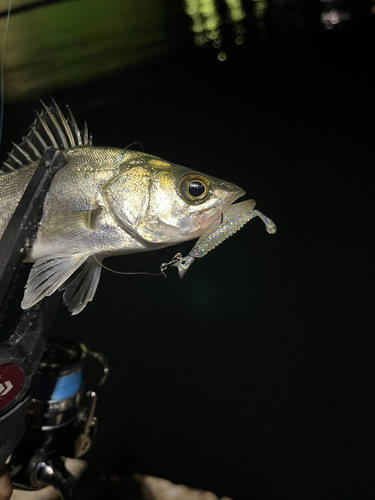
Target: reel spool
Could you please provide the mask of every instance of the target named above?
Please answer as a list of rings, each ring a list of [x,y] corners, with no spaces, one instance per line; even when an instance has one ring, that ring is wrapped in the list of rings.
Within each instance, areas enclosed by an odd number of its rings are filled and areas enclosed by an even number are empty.
[[[78,409],[83,396],[83,374],[82,370],[85,357],[81,347],[76,342],[69,340],[52,340],[48,342],[37,371],[33,378],[30,390],[32,399],[26,415],[26,423],[28,427],[44,431],[62,428],[76,418]]]

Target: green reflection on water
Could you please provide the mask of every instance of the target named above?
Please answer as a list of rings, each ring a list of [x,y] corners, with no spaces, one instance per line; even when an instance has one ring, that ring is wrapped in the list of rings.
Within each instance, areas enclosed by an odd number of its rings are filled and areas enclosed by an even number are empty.
[[[5,73],[5,92],[7,100],[14,100],[34,92],[45,92],[54,88],[79,83],[92,78],[148,59],[164,51],[166,47],[165,41],[166,35],[163,30],[165,11],[160,2],[153,0],[132,1],[116,0],[77,0],[47,6],[24,12],[15,13],[10,20],[4,65]],[[3,16],[0,20],[0,33],[2,38],[6,20]],[[1,10],[7,9],[8,1],[1,0]]]
[[[197,46],[205,46],[211,41],[214,48],[220,48],[222,43],[222,26],[225,22],[232,25],[232,29],[235,34],[235,41],[238,45],[243,43],[243,37],[245,30],[243,23],[246,16],[243,6],[242,0],[224,0],[224,2],[213,0],[185,0],[185,12],[191,17],[192,23],[191,28],[195,35],[194,38]],[[220,3],[225,3],[227,8],[226,18],[225,21],[219,12]],[[226,60],[219,55],[225,52],[221,52],[218,56],[219,61]]]

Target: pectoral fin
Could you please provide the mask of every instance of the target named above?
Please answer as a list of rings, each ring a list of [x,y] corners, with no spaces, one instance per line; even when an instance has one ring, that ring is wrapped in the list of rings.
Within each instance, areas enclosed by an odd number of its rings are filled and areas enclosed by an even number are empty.
[[[86,254],[73,254],[69,255],[62,255],[51,257],[44,257],[35,262],[32,268],[25,288],[25,292],[21,307],[24,309],[29,309],[45,297],[51,295],[62,286],[65,282],[87,259],[90,256]]]
[[[102,267],[101,266],[102,259],[99,255],[96,260],[92,255],[84,263],[75,274],[68,279],[59,289],[66,289],[63,295],[63,299],[68,308],[69,312],[73,315],[79,314],[84,309],[88,302],[92,301],[96,291],[99,281]]]

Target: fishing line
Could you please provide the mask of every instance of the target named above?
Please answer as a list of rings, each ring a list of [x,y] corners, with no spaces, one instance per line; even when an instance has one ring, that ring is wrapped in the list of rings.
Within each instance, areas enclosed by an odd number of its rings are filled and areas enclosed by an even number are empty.
[[[11,7],[11,0],[9,0],[7,16],[3,42],[1,65],[0,74],[0,80],[1,94],[0,99],[1,99],[0,122],[0,151],[1,149],[1,144],[3,124],[4,112],[4,64],[5,52],[6,42],[9,24],[10,15]]]
[[[135,141],[133,142],[124,148],[123,152],[124,152],[132,146],[138,144],[141,148],[143,153],[144,153],[144,149],[143,144],[138,141]]]
[[[159,276],[164,275],[165,279],[167,277],[165,273],[164,272],[164,268],[162,269],[163,266],[168,264],[170,263],[163,263],[160,267],[160,273],[142,272],[126,272],[114,270],[102,264],[93,253],[93,257],[98,264],[103,268],[113,273],[123,275],[146,275]]]

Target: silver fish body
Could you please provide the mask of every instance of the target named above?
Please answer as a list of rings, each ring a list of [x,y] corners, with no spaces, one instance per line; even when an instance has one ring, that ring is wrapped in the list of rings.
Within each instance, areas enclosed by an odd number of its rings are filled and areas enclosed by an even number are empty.
[[[79,313],[94,296],[101,272],[101,261],[108,256],[153,250],[200,237],[211,225],[220,223],[221,215],[234,201],[245,193],[242,189],[233,184],[169,162],[145,153],[108,147],[94,147],[88,137],[87,128],[80,134],[72,114],[66,120],[54,101],[50,108],[44,107],[44,112],[38,116],[28,135],[19,146],[15,145],[4,165],[0,181],[0,237],[4,231],[32,176],[45,149],[50,145],[63,150],[67,163],[54,177],[44,203],[41,223],[27,260],[35,263],[29,277],[22,306],[25,310],[59,289],[65,289],[64,299],[73,315]]]

